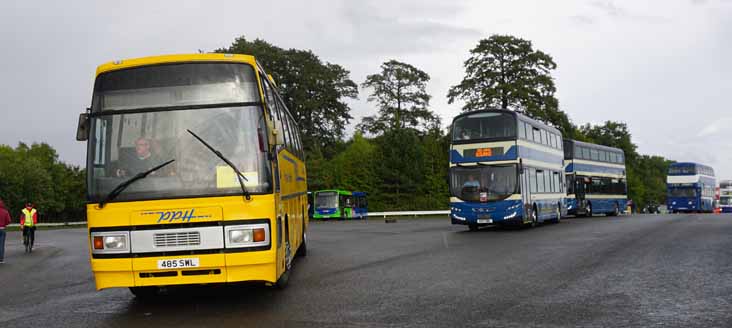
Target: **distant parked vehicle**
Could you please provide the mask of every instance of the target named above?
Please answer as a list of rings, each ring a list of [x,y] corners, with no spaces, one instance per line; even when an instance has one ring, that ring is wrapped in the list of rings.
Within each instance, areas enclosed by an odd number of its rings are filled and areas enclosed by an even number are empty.
[[[567,188],[567,204],[568,214],[580,216],[591,216],[598,213],[614,216],[624,212],[627,206],[627,186],[625,160],[625,156],[622,149],[568,139],[564,140],[564,160]]]
[[[713,212],[713,202],[715,194],[716,181],[714,171],[711,167],[696,163],[674,163],[670,165],[667,180],[668,193],[667,200],[667,205],[670,211],[674,213],[681,212]]]
[[[350,191],[335,189],[331,190],[322,190],[314,192],[313,203],[313,219],[326,219],[335,218],[339,219],[360,218],[367,218],[367,207],[366,192]]]
[[[660,207],[658,203],[654,202],[650,202],[644,207],[643,211],[644,213],[653,214],[660,214]]]
[[[718,205],[722,213],[732,213],[732,180],[724,180],[720,182],[719,193],[719,200]]]

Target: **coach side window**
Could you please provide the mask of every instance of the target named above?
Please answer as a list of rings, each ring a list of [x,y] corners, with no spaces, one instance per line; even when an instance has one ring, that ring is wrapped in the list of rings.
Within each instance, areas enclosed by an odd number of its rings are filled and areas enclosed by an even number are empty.
[[[590,149],[590,152],[591,160],[596,161],[600,160],[599,159],[599,155],[598,150],[594,149]]]
[[[545,186],[544,175],[544,171],[542,170],[536,170],[536,172],[537,180],[536,178],[537,184],[537,191],[538,193],[542,193],[545,192]]]
[[[532,126],[531,128],[532,132],[532,140],[537,143],[541,143],[540,131],[539,129]]]
[[[291,141],[291,151],[295,154],[299,156],[299,154],[296,137],[296,131],[294,123],[294,121],[290,115],[288,115],[288,125],[290,133]]]
[[[582,148],[582,159],[589,160],[590,160],[590,152],[589,148],[583,147]]]
[[[519,120],[518,121],[518,135],[519,139],[526,139],[526,130],[523,122]]]

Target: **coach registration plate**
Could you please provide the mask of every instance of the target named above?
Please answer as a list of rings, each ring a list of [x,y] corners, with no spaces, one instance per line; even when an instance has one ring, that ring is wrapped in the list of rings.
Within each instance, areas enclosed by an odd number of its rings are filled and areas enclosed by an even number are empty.
[[[158,260],[158,269],[165,269],[186,268],[192,268],[199,267],[199,258],[184,258],[182,259],[170,259]]]
[[[479,219],[476,221],[480,224],[488,224],[492,223],[492,220],[490,219]]]

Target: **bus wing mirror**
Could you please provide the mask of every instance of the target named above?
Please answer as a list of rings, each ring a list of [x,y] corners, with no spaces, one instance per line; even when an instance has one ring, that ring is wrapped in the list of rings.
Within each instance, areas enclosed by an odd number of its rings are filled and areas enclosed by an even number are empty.
[[[273,133],[275,137],[275,144],[278,146],[285,145],[284,136],[281,130],[277,129],[273,129]]]
[[[77,141],[86,141],[88,140],[89,132],[89,116],[87,113],[83,113],[79,115],[76,138]]]
[[[277,129],[275,126],[275,122],[271,120],[267,120],[267,123],[269,131],[271,131],[272,138],[270,140],[274,142],[274,146],[284,145],[284,137],[281,130]]]

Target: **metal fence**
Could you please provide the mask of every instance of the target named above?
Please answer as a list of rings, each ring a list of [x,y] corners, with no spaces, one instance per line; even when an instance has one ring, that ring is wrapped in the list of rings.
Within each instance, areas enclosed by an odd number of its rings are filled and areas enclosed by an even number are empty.
[[[411,216],[413,217],[431,215],[447,215],[451,212],[448,210],[435,210],[431,211],[398,211],[376,212],[369,212],[368,215],[370,217],[382,217],[387,218],[385,217],[400,216]]]

